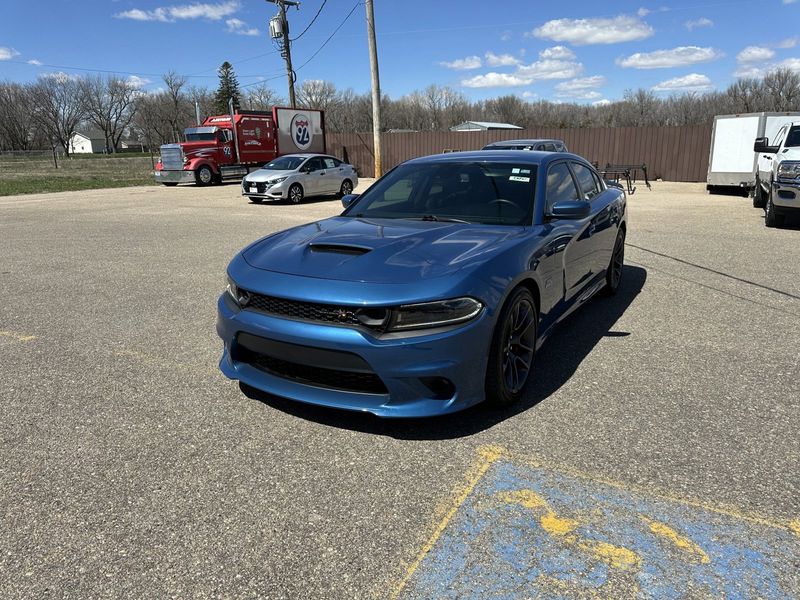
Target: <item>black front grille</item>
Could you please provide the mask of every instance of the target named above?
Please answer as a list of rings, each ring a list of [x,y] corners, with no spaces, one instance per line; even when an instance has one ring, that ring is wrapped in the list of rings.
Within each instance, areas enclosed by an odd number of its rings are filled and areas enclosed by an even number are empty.
[[[349,307],[289,300],[249,292],[250,298],[245,307],[247,309],[255,310],[269,314],[303,320],[345,325],[366,326],[357,318],[355,307]]]
[[[267,187],[266,183],[260,182],[256,184],[258,194],[259,193],[265,193],[267,188]]]
[[[387,394],[388,392],[382,380],[375,373],[362,373],[337,370],[304,365],[261,354],[251,356],[250,364],[259,369],[282,378],[296,381],[300,383],[346,391],[374,394]]]

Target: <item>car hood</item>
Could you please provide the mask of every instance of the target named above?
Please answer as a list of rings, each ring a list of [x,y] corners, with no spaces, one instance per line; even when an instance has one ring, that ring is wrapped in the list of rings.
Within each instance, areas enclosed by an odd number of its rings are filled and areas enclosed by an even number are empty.
[[[277,233],[254,243],[242,252],[247,263],[256,268],[283,273],[325,279],[379,283],[409,283],[435,277],[440,277],[471,269],[485,262],[523,235],[525,227],[461,224],[393,219],[361,219],[346,217],[335,217]]]
[[[265,182],[277,177],[286,177],[295,174],[296,170],[274,170],[260,169],[246,175],[246,180],[253,182]]]
[[[800,147],[789,147],[782,152],[778,156],[778,162],[788,160],[796,161],[800,160]]]

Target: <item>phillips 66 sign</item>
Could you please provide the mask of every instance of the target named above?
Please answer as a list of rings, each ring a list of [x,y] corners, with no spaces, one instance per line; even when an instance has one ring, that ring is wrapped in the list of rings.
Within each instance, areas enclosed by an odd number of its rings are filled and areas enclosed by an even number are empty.
[[[321,111],[299,109],[279,108],[275,107],[274,111],[277,125],[279,146],[281,154],[296,152],[317,152],[324,153],[326,149],[324,130],[324,118]]]

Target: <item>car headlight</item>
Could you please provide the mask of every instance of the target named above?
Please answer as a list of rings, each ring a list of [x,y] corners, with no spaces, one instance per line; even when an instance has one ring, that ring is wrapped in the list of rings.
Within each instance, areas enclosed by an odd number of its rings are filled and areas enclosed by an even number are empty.
[[[777,174],[778,178],[790,179],[794,179],[800,176],[800,161],[783,161],[778,165]]]
[[[280,177],[269,180],[269,184],[274,185],[278,183],[282,182],[288,178],[288,176],[283,176],[285,177]]]
[[[403,305],[393,310],[391,320],[388,327],[388,331],[400,331],[414,329],[446,326],[465,322],[477,316],[483,308],[482,303],[472,298],[464,297],[453,299],[415,304]]]
[[[226,292],[240,308],[245,307],[249,302],[251,298],[250,293],[245,290],[241,290],[231,278],[227,275],[226,280]]]

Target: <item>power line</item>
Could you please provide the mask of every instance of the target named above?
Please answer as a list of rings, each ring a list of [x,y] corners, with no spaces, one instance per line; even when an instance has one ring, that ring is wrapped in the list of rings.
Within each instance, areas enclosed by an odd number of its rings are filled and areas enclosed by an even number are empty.
[[[323,0],[319,9],[316,14],[308,25],[299,35],[289,40],[293,42],[301,38],[310,28],[314,23],[320,14],[325,5],[328,0]]]
[[[362,5],[362,2],[359,0],[353,7],[341,23],[336,28],[332,33],[318,49],[313,53],[309,59],[296,69],[298,71],[304,67],[312,61],[322,50],[331,40],[341,28],[347,21],[354,12],[358,6]]]

